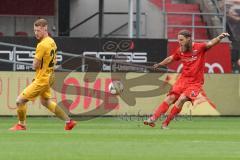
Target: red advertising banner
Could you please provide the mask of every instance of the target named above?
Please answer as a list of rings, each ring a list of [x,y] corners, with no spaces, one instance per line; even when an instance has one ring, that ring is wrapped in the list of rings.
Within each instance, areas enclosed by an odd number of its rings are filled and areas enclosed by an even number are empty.
[[[205,73],[230,73],[232,72],[231,59],[231,55],[229,43],[220,43],[207,51],[206,56],[205,69]],[[174,51],[179,45],[178,42],[169,42],[168,45],[168,55],[171,55]],[[178,71],[178,72],[181,71],[182,66],[180,60],[179,62],[175,62],[167,66],[171,69]]]

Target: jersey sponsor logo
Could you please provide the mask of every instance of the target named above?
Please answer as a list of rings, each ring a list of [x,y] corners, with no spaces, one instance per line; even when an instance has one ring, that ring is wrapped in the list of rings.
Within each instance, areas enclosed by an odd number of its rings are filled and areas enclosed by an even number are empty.
[[[194,50],[190,53],[192,53],[192,55],[196,55],[200,52],[198,50]],[[186,54],[184,52],[180,52],[180,55],[184,56],[182,55]]]
[[[185,62],[189,62],[196,61],[198,57],[197,56],[194,56],[190,57],[182,58],[182,61]]]

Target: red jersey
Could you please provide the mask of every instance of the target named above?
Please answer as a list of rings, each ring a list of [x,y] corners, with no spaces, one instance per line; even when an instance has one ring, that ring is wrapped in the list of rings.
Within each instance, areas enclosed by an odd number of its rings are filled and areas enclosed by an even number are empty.
[[[206,47],[206,43],[193,43],[192,47],[192,51],[184,52],[183,54],[180,50],[180,46],[173,54],[173,59],[176,60],[181,60],[181,61],[183,65],[182,71],[180,76],[179,79],[183,80],[183,78],[185,82],[189,84],[203,84],[204,82],[204,75],[205,59]]]

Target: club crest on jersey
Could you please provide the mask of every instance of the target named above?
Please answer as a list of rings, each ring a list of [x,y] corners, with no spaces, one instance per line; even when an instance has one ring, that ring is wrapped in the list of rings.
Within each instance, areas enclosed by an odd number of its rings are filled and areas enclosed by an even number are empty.
[[[192,53],[193,55],[197,55],[198,54],[198,50],[193,50]]]

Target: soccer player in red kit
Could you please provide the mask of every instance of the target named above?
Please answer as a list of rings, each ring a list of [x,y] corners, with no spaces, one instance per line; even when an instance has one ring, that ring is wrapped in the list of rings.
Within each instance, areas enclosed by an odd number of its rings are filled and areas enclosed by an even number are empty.
[[[152,67],[157,68],[160,66],[164,66],[174,61],[180,60],[183,65],[182,71],[176,82],[172,87],[169,93],[160,106],[156,108],[156,109],[151,117],[144,121],[144,124],[154,127],[157,120],[160,116],[166,113],[170,105],[174,103],[174,105],[166,119],[163,121],[161,129],[166,129],[171,120],[181,111],[183,104],[187,101],[191,101],[192,103],[197,99],[202,99],[207,98],[205,94],[202,87],[204,83],[204,76],[205,58],[205,54],[208,49],[218,44],[221,40],[230,35],[227,33],[223,33],[206,43],[198,43],[192,42],[191,36],[192,37],[191,33],[187,30],[183,30],[178,33],[178,37],[179,47],[173,54],[169,56],[159,63],[156,64]]]

